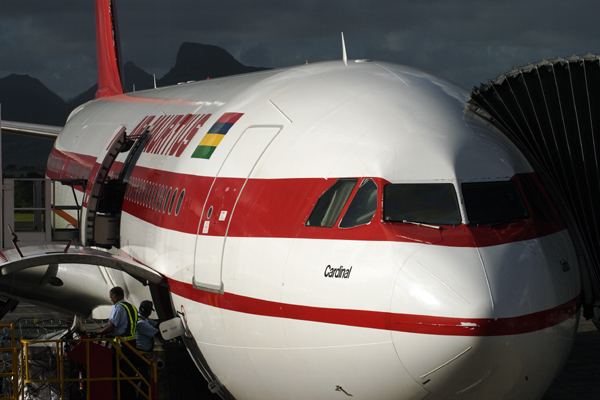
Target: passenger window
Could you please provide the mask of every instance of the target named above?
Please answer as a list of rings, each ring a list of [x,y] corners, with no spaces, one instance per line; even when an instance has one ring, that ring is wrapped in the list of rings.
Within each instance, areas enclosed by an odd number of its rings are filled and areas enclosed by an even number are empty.
[[[335,223],[354,188],[357,182],[357,179],[339,179],[336,183],[331,186],[328,190],[323,193],[317,202],[306,223],[306,226],[328,227],[332,227]]]
[[[168,203],[171,196],[172,191],[172,187],[170,187],[165,197],[162,208],[162,213],[165,213],[167,209]],[[160,208],[159,211],[160,213]]]
[[[377,208],[377,186],[372,179],[365,179],[362,182],[340,223],[340,228],[349,228],[369,223],[374,215]]]
[[[171,215],[172,210],[175,203],[176,197],[177,199],[178,188],[176,188],[175,191],[174,191],[168,207],[168,215]]]
[[[158,196],[154,205],[153,204],[153,209],[156,210],[160,211],[163,197],[164,199],[164,194],[166,190],[166,187],[162,185],[160,185],[159,195]]]
[[[179,213],[181,209],[183,201],[185,194],[185,189],[183,189],[180,193],[179,198],[177,202],[175,213],[175,215],[176,217]]]
[[[159,185],[155,183],[153,186],[153,189],[149,205],[150,209],[151,208],[155,201],[159,189]]]
[[[439,184],[426,184],[419,183],[415,184],[389,184],[384,187],[384,221],[397,222],[422,223],[436,225],[451,225],[456,226],[461,224],[461,218],[456,193],[453,185],[449,183]]]
[[[519,175],[519,180],[525,196],[535,217],[543,222],[551,222],[556,220],[557,218],[551,206],[542,191],[530,175]]]
[[[468,183],[462,183],[462,190],[469,222],[472,224],[479,225],[491,224],[526,219],[529,215],[516,182],[510,181],[502,182]]]

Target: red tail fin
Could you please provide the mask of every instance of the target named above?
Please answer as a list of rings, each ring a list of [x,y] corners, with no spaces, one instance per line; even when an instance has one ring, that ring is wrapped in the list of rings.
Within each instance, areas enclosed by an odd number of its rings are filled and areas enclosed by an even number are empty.
[[[96,0],[95,4],[96,8],[96,25],[97,47],[98,79],[98,89],[96,93],[95,98],[109,97],[114,95],[123,94],[122,82],[121,80],[117,55],[118,55],[118,37],[116,32],[116,28],[113,23],[114,0]]]

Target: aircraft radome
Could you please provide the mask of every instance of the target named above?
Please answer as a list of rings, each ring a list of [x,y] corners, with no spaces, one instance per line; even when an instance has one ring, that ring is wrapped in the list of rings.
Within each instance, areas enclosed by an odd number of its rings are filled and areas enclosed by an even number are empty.
[[[540,399],[567,360],[577,328],[581,301],[581,281],[577,256],[568,230],[539,176],[521,152],[492,124],[464,107],[470,94],[459,86],[414,68],[368,60],[338,60],[122,94],[115,58],[107,0],[97,0],[100,72],[98,98],[73,110],[56,141],[47,165],[48,178],[86,182],[76,195],[83,207],[80,246],[72,246],[64,255],[24,248],[26,262],[12,251],[5,252],[0,289],[11,296],[85,314],[108,301],[108,288],[121,284],[134,304],[152,296],[160,318],[181,318],[188,332],[185,345],[214,390],[225,398],[248,399],[522,399]],[[70,185],[57,188],[57,203],[74,201]],[[60,278],[63,286],[37,283],[48,274]],[[73,214],[62,213],[64,227],[75,222]]]

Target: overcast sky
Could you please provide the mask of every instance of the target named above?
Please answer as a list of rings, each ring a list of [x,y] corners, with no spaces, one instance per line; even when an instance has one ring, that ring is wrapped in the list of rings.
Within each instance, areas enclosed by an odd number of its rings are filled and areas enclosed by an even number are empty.
[[[174,64],[178,47],[185,41],[222,46],[246,66],[282,67],[342,58],[340,32],[344,31],[349,58],[366,58],[415,66],[444,77],[470,88],[526,63],[574,54],[600,53],[600,2],[596,0],[410,0],[225,0],[215,1],[181,0],[118,0],[117,5],[124,61],[130,61],[160,79]],[[97,79],[93,0],[0,0],[0,79],[12,73],[27,74],[39,80],[66,100],[93,86]]]

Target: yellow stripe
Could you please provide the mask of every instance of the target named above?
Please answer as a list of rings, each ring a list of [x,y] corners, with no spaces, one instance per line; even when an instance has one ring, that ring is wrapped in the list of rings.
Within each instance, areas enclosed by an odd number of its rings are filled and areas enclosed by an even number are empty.
[[[214,146],[216,147],[220,143],[224,136],[225,135],[207,133],[199,144],[199,146]]]
[[[130,331],[129,333],[133,334],[132,336],[122,337],[123,340],[129,341],[135,339],[135,335],[137,326],[137,310],[135,307],[128,303],[127,304],[131,306],[132,310],[128,307],[123,303],[117,303],[124,307],[129,317],[130,323]],[[133,311],[134,315],[132,316],[132,312]],[[134,318],[135,316],[135,320],[134,322]]]

